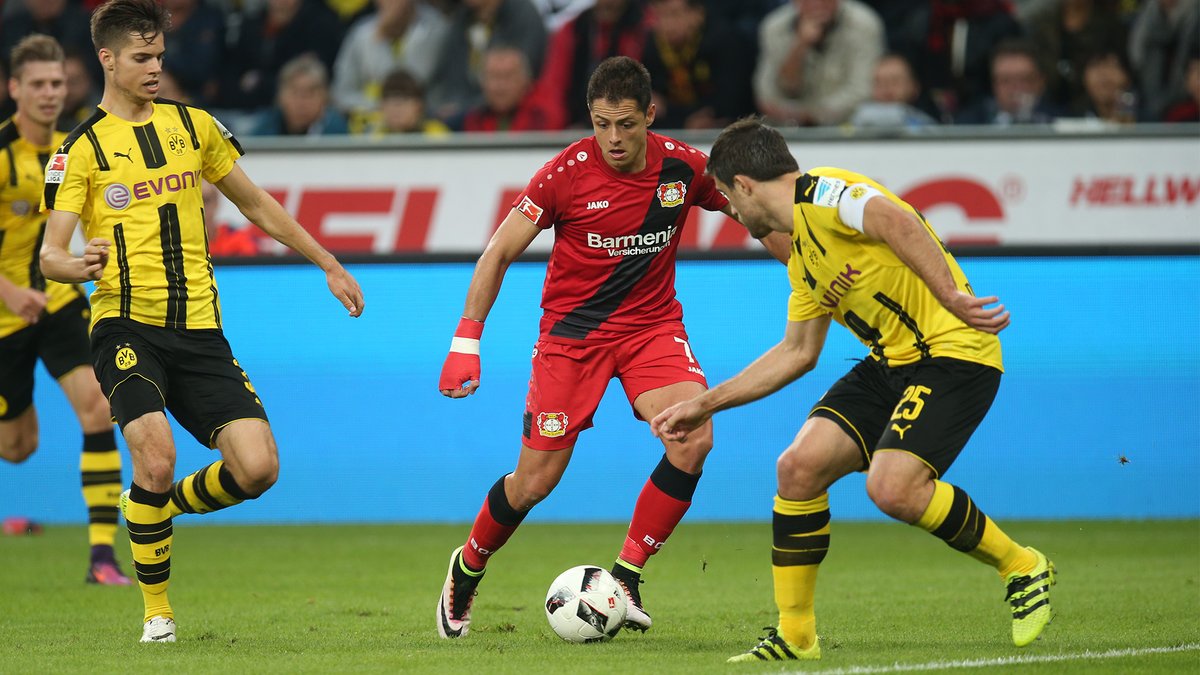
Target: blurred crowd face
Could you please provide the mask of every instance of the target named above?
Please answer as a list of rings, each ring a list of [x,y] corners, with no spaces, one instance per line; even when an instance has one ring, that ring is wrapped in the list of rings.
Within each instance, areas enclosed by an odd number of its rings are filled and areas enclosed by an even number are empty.
[[[625,10],[629,0],[596,0],[594,6],[595,17],[601,22],[608,23],[616,21]]]
[[[44,126],[53,126],[63,108],[66,95],[66,79],[62,63],[55,61],[34,61],[23,64],[17,77],[10,78],[8,88],[10,96],[17,104],[21,116]]]
[[[885,57],[877,64],[873,80],[872,100],[883,103],[898,103],[911,104],[919,96],[919,88],[911,70],[906,62],[901,57]]]
[[[1192,58],[1188,65],[1185,82],[1185,88],[1194,101],[1200,102],[1200,59]]]
[[[289,23],[294,18],[301,8],[302,0],[267,0],[267,13],[270,21],[276,25],[283,25]]]
[[[486,103],[493,112],[504,114],[512,113],[517,109],[527,93],[532,82],[522,53],[514,49],[499,49],[490,51],[486,54],[481,75],[481,90]]]
[[[74,110],[86,104],[93,91],[93,84],[85,62],[81,58],[68,56],[64,63],[64,71],[66,79],[66,94],[65,107],[70,110]]]
[[[389,25],[403,21],[408,15],[415,0],[374,0],[376,7],[380,24]]]
[[[1025,54],[1005,54],[997,57],[992,65],[993,92],[999,110],[1021,117],[1032,110],[1044,90],[1044,81],[1034,60]]]
[[[1106,58],[1089,63],[1083,74],[1083,85],[1099,117],[1110,119],[1116,118],[1120,98],[1130,87],[1130,77],[1115,54]]]
[[[328,101],[328,88],[315,74],[301,71],[292,76],[289,80],[281,84],[279,92],[279,104],[286,127],[291,130],[306,130],[322,117]]]
[[[835,16],[840,5],[840,0],[792,0],[799,14],[806,19],[821,25],[825,25],[831,22]]]
[[[25,0],[24,4],[32,18],[36,21],[47,21],[59,17],[65,10],[66,4],[66,0]]]
[[[674,45],[684,44],[700,34],[705,20],[705,11],[702,4],[693,8],[687,0],[661,0],[653,5],[655,17],[654,32],[669,44]]]
[[[425,116],[423,102],[420,98],[412,97],[391,96],[383,98],[380,105],[381,123],[385,133],[408,133],[421,131]]]

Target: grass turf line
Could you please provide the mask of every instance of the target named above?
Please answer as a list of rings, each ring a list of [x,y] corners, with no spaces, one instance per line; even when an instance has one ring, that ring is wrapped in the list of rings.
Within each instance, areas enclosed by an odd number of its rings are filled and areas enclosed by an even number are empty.
[[[624,533],[624,526],[526,524],[494,560],[477,598],[471,635],[455,642],[437,638],[433,614],[449,551],[465,538],[466,526],[196,526],[197,519],[177,518],[170,594],[179,623],[179,644],[139,645],[141,604],[138,590],[85,586],[86,549],[83,527],[51,527],[42,537],[0,538],[0,672],[216,671],[281,672],[482,672],[491,673],[656,671],[666,673],[813,671],[986,660],[1029,655],[1050,656],[1185,645],[1200,641],[1200,521],[1005,523],[1017,540],[1042,548],[1057,562],[1061,576],[1054,595],[1057,617],[1043,640],[1021,651],[1011,646],[1002,584],[992,572],[922,532],[896,524],[834,523],[832,549],[821,571],[816,604],[824,657],[820,663],[731,667],[723,659],[750,647],[775,618],[770,581],[769,524],[685,524],[648,567],[642,593],[656,624],[647,634],[624,633],[608,644],[575,646],[559,641],[545,623],[542,603],[548,583],[563,569],[586,562],[609,566]],[[1200,651],[1187,651],[999,665],[994,672],[1049,673],[1200,673]],[[127,543],[118,541],[118,555],[131,573]]]

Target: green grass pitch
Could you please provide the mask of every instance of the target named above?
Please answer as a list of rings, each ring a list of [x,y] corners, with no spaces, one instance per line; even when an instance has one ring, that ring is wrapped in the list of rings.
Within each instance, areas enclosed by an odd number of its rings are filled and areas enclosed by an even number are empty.
[[[566,567],[587,563],[609,565],[624,534],[624,526],[526,524],[494,560],[476,600],[471,635],[455,642],[437,638],[434,611],[450,550],[465,537],[466,526],[200,526],[186,516],[176,520],[171,595],[179,626],[179,643],[140,645],[141,599],[136,588],[96,588],[83,584],[85,552],[83,527],[53,527],[41,536],[0,538],[0,672],[204,672],[655,673],[762,672],[888,673],[919,670],[1042,673],[1200,673],[1200,521],[1007,523],[1010,534],[1049,553],[1061,573],[1053,597],[1057,616],[1041,641],[1021,651],[1011,645],[1002,585],[991,571],[922,532],[896,524],[834,523],[832,550],[821,570],[816,606],[824,657],[819,663],[726,666],[724,658],[749,648],[775,619],[769,561],[769,524],[684,524],[648,567],[642,593],[656,625],[644,635],[626,632],[605,644],[570,645],[552,635],[541,608],[548,583]],[[128,546],[122,537],[117,549],[128,571]]]

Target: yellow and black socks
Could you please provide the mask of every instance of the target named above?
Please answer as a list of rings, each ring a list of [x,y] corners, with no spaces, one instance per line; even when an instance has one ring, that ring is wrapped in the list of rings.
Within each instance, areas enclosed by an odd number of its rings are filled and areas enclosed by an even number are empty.
[[[1037,562],[1036,556],[1027,549],[1018,545],[974,504],[973,500],[960,488],[935,479],[933,496],[925,512],[915,525],[943,540],[951,547],[997,569],[1002,578],[1014,573],[1026,573],[1032,571]]]
[[[170,502],[168,506],[171,516],[183,514],[203,514],[233,506],[253,497],[239,487],[225,464],[224,460],[219,460],[173,483],[169,492]]]
[[[155,493],[147,491],[134,483],[131,487],[125,514],[136,574],[144,598],[146,622],[154,616],[174,617],[167,598],[170,573],[170,552],[173,532],[171,516],[168,509],[169,493]]]
[[[814,599],[817,572],[828,551],[830,540],[830,516],[828,494],[824,493],[811,500],[795,501],[776,496],[774,502],[772,563],[775,597],[780,616],[779,630],[786,641],[802,649],[810,648],[816,642]]]
[[[80,463],[82,494],[88,510],[88,536],[93,564],[102,560],[113,561],[112,547],[118,520],[118,501],[122,490],[121,459],[112,428],[104,431],[84,435]]]

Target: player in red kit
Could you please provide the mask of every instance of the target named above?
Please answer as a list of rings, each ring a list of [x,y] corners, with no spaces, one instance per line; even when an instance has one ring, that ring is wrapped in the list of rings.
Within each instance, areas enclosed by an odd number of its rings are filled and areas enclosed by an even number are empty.
[[[532,507],[551,493],[566,469],[579,433],[592,425],[592,417],[611,378],[618,378],[637,417],[646,421],[673,404],[703,392],[708,384],[690,347],[673,285],[679,234],[691,206],[733,213],[705,170],[706,155],[682,143],[648,131],[654,117],[649,74],[641,64],[624,56],[603,60],[589,80],[587,94],[595,134],[573,144],[537,171],[478,260],[467,294],[465,308],[440,377],[439,390],[451,399],[473,395],[480,382],[479,339],[508,267],[544,229],[556,229],[543,292],[543,311],[524,413],[522,445],[515,470],[499,479],[488,493],[465,544],[453,551],[437,609],[438,632],[444,638],[462,637],[468,633],[473,596],[490,557],[503,546]],[[665,453],[637,499],[627,537],[612,570],[629,600],[626,627],[645,631],[652,623],[638,592],[643,565],[666,541],[687,510],[712,443],[712,426],[707,424],[679,440],[664,441]],[[790,241],[786,235],[763,240],[781,261],[788,258]]]

